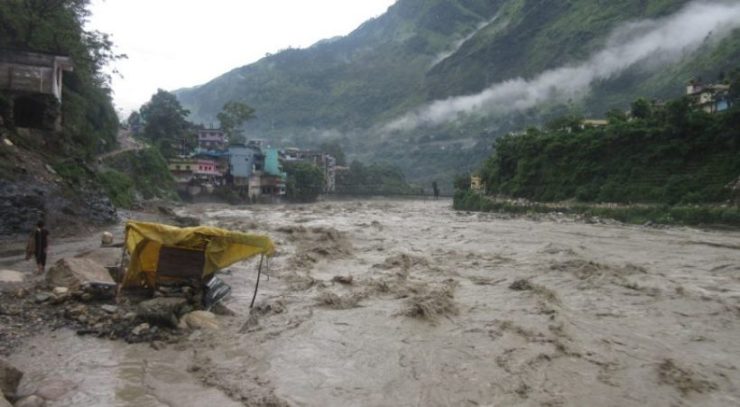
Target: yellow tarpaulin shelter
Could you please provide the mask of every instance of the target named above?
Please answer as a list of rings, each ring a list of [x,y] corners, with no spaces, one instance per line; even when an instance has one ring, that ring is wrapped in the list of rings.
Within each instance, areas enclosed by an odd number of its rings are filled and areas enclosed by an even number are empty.
[[[204,260],[201,278],[205,279],[217,271],[230,265],[259,255],[272,256],[275,251],[274,244],[269,237],[225,230],[218,228],[204,226],[183,228],[160,224],[129,221],[126,225],[124,248],[130,255],[130,262],[121,283],[123,287],[139,286],[145,282],[150,288],[156,285],[161,249],[177,249],[204,253]]]

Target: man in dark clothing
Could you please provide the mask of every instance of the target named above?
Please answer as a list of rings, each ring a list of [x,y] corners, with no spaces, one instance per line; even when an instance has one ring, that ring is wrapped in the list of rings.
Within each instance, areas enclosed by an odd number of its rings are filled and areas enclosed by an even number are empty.
[[[34,257],[35,257],[39,273],[43,273],[45,269],[48,245],[48,241],[49,231],[44,228],[44,221],[39,221],[33,235],[35,245],[34,250]]]
[[[435,180],[432,184],[433,192],[435,199],[438,199],[439,195],[439,191],[438,186],[436,181]]]

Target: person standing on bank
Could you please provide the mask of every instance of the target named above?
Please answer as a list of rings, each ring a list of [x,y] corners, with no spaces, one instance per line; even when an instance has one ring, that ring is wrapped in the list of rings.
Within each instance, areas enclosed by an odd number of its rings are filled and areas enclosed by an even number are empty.
[[[48,241],[49,231],[45,229],[43,221],[39,221],[36,228],[33,233],[33,244],[34,254],[39,274],[42,274],[45,270],[45,266],[47,257]]]

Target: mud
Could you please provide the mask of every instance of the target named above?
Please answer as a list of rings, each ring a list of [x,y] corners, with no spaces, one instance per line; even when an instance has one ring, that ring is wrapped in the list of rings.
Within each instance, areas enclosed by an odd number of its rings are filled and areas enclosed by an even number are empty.
[[[16,346],[8,359],[25,372],[20,395],[34,394],[50,380],[64,379],[47,405],[118,405],[122,406],[217,405],[281,406],[410,405],[522,405],[717,406],[740,405],[740,232],[581,223],[566,217],[530,219],[451,211],[449,201],[377,201],[333,202],[299,206],[253,206],[242,208],[213,205],[192,206],[176,210],[179,216],[194,216],[204,224],[272,235],[280,250],[262,279],[255,309],[249,310],[257,269],[256,261],[235,265],[221,277],[234,288],[226,304],[235,314],[218,316],[219,331],[186,331],[178,342],[127,343],[77,335],[68,329],[39,326]],[[80,252],[91,249],[88,239],[54,242],[63,252]],[[31,273],[18,262],[0,258],[1,268]]]

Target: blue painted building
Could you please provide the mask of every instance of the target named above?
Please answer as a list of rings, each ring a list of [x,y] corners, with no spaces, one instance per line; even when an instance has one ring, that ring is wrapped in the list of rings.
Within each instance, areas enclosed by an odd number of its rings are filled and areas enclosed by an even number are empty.
[[[253,147],[248,147],[244,145],[233,145],[228,148],[229,164],[229,172],[235,185],[248,185],[249,181],[249,178],[255,170],[260,171],[262,166],[261,154],[259,150]]]

